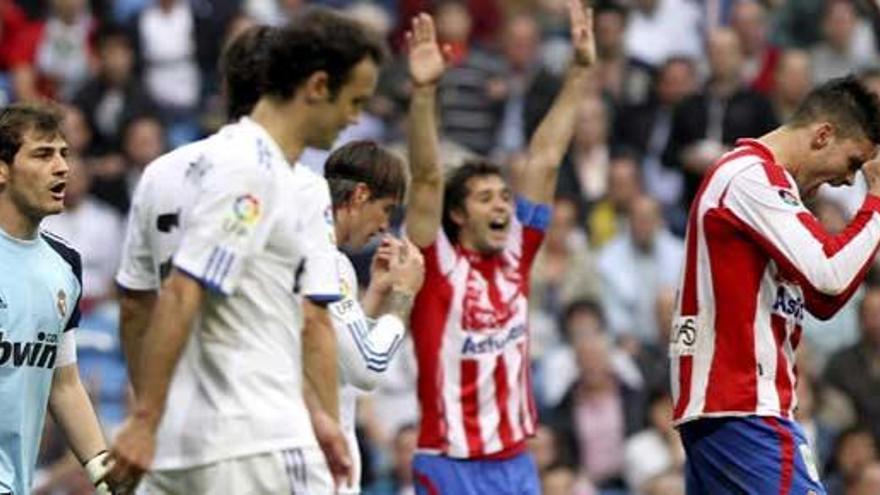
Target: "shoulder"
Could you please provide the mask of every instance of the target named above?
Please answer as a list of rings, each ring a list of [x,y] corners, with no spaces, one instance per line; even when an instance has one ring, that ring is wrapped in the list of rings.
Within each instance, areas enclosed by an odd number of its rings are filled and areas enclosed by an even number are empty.
[[[66,240],[60,236],[45,230],[40,230],[40,236],[46,243],[63,261],[69,265],[78,279],[81,278],[82,268],[81,254]]]

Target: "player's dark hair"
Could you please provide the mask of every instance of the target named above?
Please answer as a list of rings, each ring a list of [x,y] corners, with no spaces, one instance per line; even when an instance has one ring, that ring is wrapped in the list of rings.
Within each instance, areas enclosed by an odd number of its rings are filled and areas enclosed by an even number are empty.
[[[283,28],[278,29],[270,44],[268,62],[264,70],[263,91],[267,94],[286,100],[294,95],[298,87],[314,73],[322,71],[327,74],[330,93],[334,96],[350,77],[354,67],[366,58],[379,65],[386,59],[386,49],[380,38],[355,20],[324,8],[312,8]]]
[[[333,208],[338,208],[349,202],[357,184],[364,183],[371,192],[371,201],[393,197],[398,202],[402,201],[405,195],[408,181],[404,162],[400,157],[373,141],[363,140],[349,143],[334,151],[327,160],[324,174],[329,186]]]
[[[14,158],[23,143],[25,134],[32,131],[40,138],[53,138],[57,136],[63,136],[61,129],[63,115],[60,109],[52,103],[15,103],[0,109],[0,160],[10,165],[14,163]]]
[[[226,98],[228,120],[237,120],[241,117],[250,114],[260,97],[260,89],[262,85],[262,79],[269,56],[270,40],[275,31],[271,26],[259,25],[248,28],[233,39],[226,48],[221,56],[219,66],[223,81]]]
[[[478,159],[468,161],[451,171],[448,175],[445,186],[442,219],[442,227],[449,240],[454,243],[458,238],[460,227],[452,218],[452,213],[456,211],[464,212],[466,199],[470,191],[468,184],[472,178],[494,176],[503,177],[501,168],[497,165],[487,161]]]
[[[880,144],[880,103],[877,96],[868,90],[853,74],[845,77],[832,79],[811,90],[792,116],[789,125],[795,128],[805,126],[818,121],[825,121],[833,123],[841,135],[847,137],[866,137],[875,144]]]

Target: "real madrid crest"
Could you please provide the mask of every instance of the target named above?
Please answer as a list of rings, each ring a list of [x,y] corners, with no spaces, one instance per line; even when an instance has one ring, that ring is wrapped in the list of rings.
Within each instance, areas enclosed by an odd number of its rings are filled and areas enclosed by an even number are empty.
[[[56,307],[60,315],[63,319],[66,315],[67,311],[67,298],[66,294],[63,290],[59,289],[56,296]]]

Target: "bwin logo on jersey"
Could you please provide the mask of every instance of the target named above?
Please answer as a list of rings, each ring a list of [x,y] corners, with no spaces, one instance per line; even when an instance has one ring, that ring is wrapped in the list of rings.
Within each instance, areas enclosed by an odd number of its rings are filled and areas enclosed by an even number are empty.
[[[19,367],[26,366],[53,369],[57,355],[58,343],[58,336],[41,332],[38,333],[36,342],[14,342],[4,340],[4,334],[0,331],[0,366],[7,366],[10,362],[13,367]]]

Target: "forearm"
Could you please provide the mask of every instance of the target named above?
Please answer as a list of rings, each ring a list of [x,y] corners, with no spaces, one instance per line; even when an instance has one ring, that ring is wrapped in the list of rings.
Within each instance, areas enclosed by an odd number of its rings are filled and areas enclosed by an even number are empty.
[[[435,115],[436,93],[435,85],[416,88],[411,100],[409,114],[409,134],[408,141],[411,176],[411,185],[407,204],[406,223],[407,236],[418,246],[428,246],[433,242],[440,227],[442,217],[443,179],[439,159],[437,124]]]
[[[439,140],[436,113],[436,97],[437,89],[436,85],[427,85],[414,88],[409,108],[409,122],[408,151],[413,183],[434,183],[442,180],[439,164]]]
[[[376,288],[372,283],[365,292],[361,300],[361,306],[365,315],[370,318],[377,318],[384,313],[384,301],[389,291],[386,289]]]
[[[142,353],[142,344],[149,324],[150,316],[156,303],[156,293],[151,291],[132,291],[123,289],[120,299],[120,333],[121,343],[126,362],[129,378],[135,393],[138,394],[140,383],[137,374],[140,369],[139,364],[139,358]]]
[[[192,322],[201,304],[202,290],[198,283],[185,275],[175,272],[160,293],[155,310],[143,342],[138,364],[139,368],[136,374],[140,383],[140,389],[134,414],[144,417],[153,427],[157,426],[163,413],[170,383],[175,368],[189,337]]]
[[[392,289],[385,298],[384,303],[385,313],[396,316],[402,321],[405,326],[409,324],[414,298],[414,294],[404,290]]]
[[[80,462],[84,463],[102,451],[106,449],[106,443],[102,433],[100,425],[87,393],[80,379],[76,363],[56,369],[50,394],[49,403],[49,409],[53,418],[63,433],[72,451]]]
[[[303,373],[305,380],[311,386],[319,404],[324,411],[335,420],[339,418],[338,395],[337,342],[331,319],[326,309],[309,302],[304,302],[305,322],[302,334]]]
[[[573,134],[580,101],[584,98],[584,85],[590,75],[591,69],[573,63],[567,73],[563,85],[552,106],[541,122],[531,138],[528,150],[530,166],[536,166],[557,167],[567,149]]]

